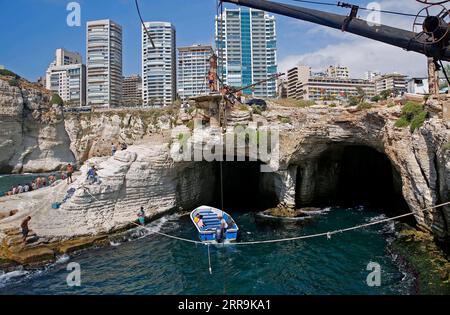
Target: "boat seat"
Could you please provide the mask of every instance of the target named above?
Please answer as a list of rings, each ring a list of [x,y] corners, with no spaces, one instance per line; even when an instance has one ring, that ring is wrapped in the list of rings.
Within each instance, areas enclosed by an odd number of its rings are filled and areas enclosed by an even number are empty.
[[[217,216],[207,215],[208,216],[203,216],[203,220],[208,219],[216,219],[217,220],[218,219]]]

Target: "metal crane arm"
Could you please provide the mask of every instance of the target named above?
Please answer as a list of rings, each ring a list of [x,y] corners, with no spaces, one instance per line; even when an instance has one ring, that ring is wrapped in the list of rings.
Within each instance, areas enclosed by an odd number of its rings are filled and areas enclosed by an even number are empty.
[[[450,61],[450,47],[441,43],[426,45],[416,40],[417,33],[401,29],[383,25],[378,25],[370,26],[367,21],[359,19],[355,17],[350,20],[345,16],[327,12],[264,0],[221,0],[224,2],[231,3],[282,15],[309,22],[341,30],[345,24],[345,31],[364,37],[402,48],[406,50],[415,52],[446,61]]]

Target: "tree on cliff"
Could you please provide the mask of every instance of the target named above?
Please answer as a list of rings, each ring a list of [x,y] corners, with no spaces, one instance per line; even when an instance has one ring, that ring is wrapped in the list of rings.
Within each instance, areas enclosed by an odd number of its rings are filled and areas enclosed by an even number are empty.
[[[51,100],[51,104],[55,104],[61,106],[65,105],[64,104],[64,102],[60,96],[56,93],[54,93]]]

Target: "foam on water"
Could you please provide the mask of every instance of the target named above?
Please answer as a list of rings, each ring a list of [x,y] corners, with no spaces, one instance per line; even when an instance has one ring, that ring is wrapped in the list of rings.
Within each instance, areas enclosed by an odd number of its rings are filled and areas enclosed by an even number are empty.
[[[119,242],[110,241],[110,245],[113,247],[117,247],[121,245],[121,243]]]
[[[0,287],[2,287],[6,285],[7,283],[17,279],[15,278],[21,278],[29,274],[30,273],[29,271],[21,270],[17,270],[12,272],[4,273],[5,272],[0,273]]]
[[[55,264],[61,264],[65,263],[70,260],[70,256],[66,254],[65,254],[63,255],[62,255],[58,257],[57,258],[55,262]]]

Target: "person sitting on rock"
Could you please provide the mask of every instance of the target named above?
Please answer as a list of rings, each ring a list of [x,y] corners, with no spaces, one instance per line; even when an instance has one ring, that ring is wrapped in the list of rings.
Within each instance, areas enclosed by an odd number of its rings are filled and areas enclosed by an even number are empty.
[[[23,239],[22,237],[23,243],[24,244],[26,244],[26,239],[28,235],[29,231],[29,229],[28,224],[31,219],[31,217],[29,216],[23,220],[21,224],[21,228]]]
[[[139,222],[143,227],[145,224],[145,214],[144,207],[141,207],[137,214]]]
[[[114,156],[117,150],[117,148],[113,142],[111,146],[112,156]]]
[[[92,184],[96,182],[97,180],[97,174],[95,166],[91,166],[91,168],[89,169],[87,178],[90,182]]]

